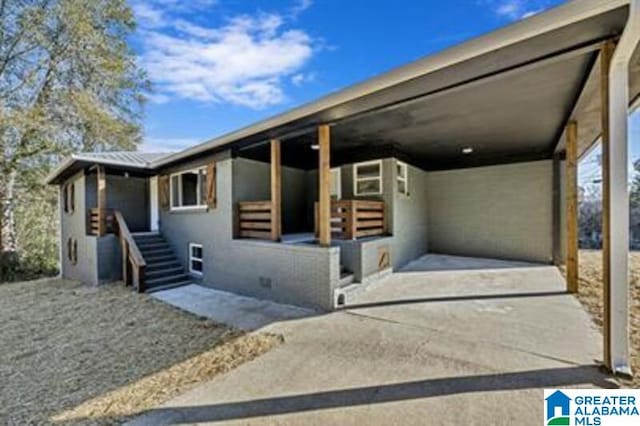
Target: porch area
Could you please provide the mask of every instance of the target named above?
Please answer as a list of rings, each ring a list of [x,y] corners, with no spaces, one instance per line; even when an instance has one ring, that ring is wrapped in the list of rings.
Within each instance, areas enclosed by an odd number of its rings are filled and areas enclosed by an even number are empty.
[[[189,284],[193,282],[193,278],[186,274],[184,267],[176,256],[172,246],[158,230],[158,191],[157,178],[146,175],[133,175],[126,171],[109,169],[101,165],[96,165],[90,169],[86,177],[87,186],[86,191],[87,206],[86,229],[87,236],[95,237],[98,256],[98,273],[110,281],[120,280],[140,293],[157,291]]]

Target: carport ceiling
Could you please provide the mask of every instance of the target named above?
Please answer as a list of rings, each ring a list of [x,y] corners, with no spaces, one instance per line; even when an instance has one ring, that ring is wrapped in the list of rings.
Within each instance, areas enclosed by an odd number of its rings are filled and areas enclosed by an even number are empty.
[[[426,168],[431,169],[451,168],[509,160],[543,158],[550,156],[578,97],[597,55],[594,50],[578,56],[519,72],[515,71],[503,76],[463,87],[453,93],[444,92],[338,123],[332,128],[332,142],[334,150],[351,149],[370,149],[376,146],[392,146]],[[461,150],[466,147],[474,148],[472,155],[463,155]]]

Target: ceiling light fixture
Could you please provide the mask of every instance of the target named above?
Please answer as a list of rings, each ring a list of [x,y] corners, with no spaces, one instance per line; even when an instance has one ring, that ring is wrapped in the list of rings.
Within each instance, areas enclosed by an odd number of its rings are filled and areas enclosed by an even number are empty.
[[[472,147],[466,147],[462,148],[462,153],[466,155],[468,155],[472,153],[474,151]]]
[[[319,150],[319,145],[317,144],[312,144],[311,147],[312,150]]]

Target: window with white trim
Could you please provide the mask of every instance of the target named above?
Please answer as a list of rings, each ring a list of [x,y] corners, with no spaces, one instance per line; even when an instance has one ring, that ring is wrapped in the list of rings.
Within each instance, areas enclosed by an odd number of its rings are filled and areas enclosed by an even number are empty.
[[[193,274],[202,275],[203,271],[203,250],[202,245],[193,243],[189,243],[189,271]]]
[[[206,207],[206,168],[200,168],[195,170],[185,171],[171,175],[170,190],[171,210],[194,208]]]
[[[356,196],[367,195],[377,195],[382,194],[382,160],[377,160],[375,161],[371,161],[354,164],[354,193]]]
[[[409,194],[408,179],[408,168],[406,163],[400,162],[399,161],[396,163],[396,167],[397,173],[396,171],[397,190],[399,194],[407,195]]]

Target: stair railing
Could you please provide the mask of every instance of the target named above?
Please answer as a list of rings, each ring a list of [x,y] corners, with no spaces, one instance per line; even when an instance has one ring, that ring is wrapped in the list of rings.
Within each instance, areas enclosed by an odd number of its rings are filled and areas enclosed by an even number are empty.
[[[125,285],[133,285],[140,294],[145,291],[144,275],[144,271],[146,267],[146,263],[136,243],[131,234],[124,218],[120,212],[116,210],[114,213],[114,232],[119,238],[121,246],[122,256],[122,266],[123,270],[122,274]]]

